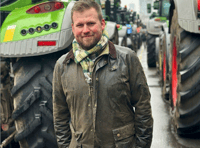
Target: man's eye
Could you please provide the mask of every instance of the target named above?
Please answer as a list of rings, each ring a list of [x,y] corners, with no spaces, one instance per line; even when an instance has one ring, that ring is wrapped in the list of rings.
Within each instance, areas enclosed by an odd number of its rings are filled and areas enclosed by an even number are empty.
[[[91,22],[89,23],[87,24],[89,25],[94,25],[96,23]]]
[[[79,27],[82,27],[84,25],[81,24],[79,24],[75,26]]]

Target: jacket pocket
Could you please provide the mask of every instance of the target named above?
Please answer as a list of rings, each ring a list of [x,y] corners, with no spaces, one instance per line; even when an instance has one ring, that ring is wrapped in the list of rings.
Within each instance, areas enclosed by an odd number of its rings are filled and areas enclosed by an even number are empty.
[[[70,128],[72,133],[72,137],[71,141],[70,146],[69,148],[82,148],[82,145],[80,141],[83,133],[79,131],[75,131],[74,127],[73,126],[71,122],[70,124]]]
[[[133,122],[132,124],[129,124],[119,128],[111,130],[113,131],[114,138],[115,140],[115,144],[116,148],[133,148],[135,143],[135,130]]]

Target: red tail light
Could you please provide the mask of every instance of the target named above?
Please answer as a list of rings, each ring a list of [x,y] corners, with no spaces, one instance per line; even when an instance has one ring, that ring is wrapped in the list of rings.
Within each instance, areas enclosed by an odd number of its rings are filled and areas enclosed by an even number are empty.
[[[43,2],[45,3],[41,3],[37,5],[32,7],[25,12],[31,14],[41,13],[45,13],[58,10],[61,9],[65,8],[64,7],[64,4],[61,2]]]
[[[197,1],[198,11],[200,11],[200,0]]]
[[[55,8],[59,9],[63,6],[62,5],[60,2],[56,2],[55,4]]]
[[[34,11],[35,13],[39,13],[41,10],[39,6],[35,6],[37,7],[34,7]]]
[[[38,41],[37,47],[38,46],[56,46],[56,41]]]
[[[120,28],[120,24],[118,24],[115,26],[119,29]]]
[[[157,21],[161,21],[161,19],[160,18],[156,18],[153,20]]]

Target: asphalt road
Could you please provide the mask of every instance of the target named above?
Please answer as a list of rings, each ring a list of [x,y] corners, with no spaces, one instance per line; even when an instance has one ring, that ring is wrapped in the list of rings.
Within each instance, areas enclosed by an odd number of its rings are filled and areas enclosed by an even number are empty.
[[[162,98],[161,90],[161,86],[159,84],[159,77],[156,71],[156,68],[148,68],[147,61],[147,51],[144,46],[143,44],[139,51],[138,49],[137,54],[143,67],[147,80],[148,85],[149,85],[151,96],[151,100],[152,112],[154,120],[153,140],[151,148],[200,148],[200,139],[196,139],[184,138],[180,137],[174,133],[172,124],[171,123],[170,111],[170,107]]]

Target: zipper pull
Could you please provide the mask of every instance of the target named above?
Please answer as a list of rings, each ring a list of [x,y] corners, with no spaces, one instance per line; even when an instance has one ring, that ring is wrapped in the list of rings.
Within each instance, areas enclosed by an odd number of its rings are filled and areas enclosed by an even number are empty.
[[[90,85],[89,83],[89,96],[91,96],[91,92]]]
[[[89,95],[90,97],[93,91],[93,89],[92,84],[89,84]]]

